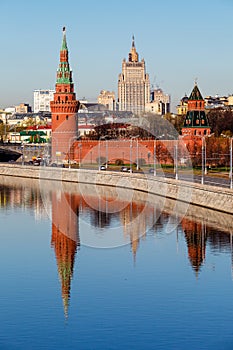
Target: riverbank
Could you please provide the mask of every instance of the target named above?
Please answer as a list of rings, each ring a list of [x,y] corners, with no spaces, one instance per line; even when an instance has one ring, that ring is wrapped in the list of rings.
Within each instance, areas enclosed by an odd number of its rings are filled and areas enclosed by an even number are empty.
[[[84,169],[73,169],[46,167],[24,166],[16,164],[1,164],[0,169],[0,175],[43,180],[54,180],[63,183],[72,183],[93,184],[135,190],[145,193],[159,196],[174,200],[178,203],[192,204],[198,206],[226,213],[233,214],[233,190],[212,186],[204,185],[178,180],[170,179],[162,177],[156,177],[146,174],[127,173],[108,171],[99,171]]]

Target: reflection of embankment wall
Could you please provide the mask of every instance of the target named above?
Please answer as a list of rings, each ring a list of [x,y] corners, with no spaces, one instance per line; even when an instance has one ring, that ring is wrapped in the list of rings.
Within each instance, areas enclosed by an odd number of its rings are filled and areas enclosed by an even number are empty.
[[[98,171],[81,169],[81,170],[57,168],[38,167],[38,168],[27,166],[22,167],[15,165],[2,164],[0,168],[0,175],[9,176],[17,176],[20,183],[20,177],[35,179],[55,180],[61,182],[63,188],[66,183],[82,184],[82,192],[86,194],[89,188],[88,184],[96,185],[109,186],[108,188],[115,187],[119,193],[121,187],[123,190],[121,195],[128,197],[126,189],[140,191],[137,196],[141,198],[146,194],[146,200],[153,202],[153,195],[160,196],[164,204],[164,197],[175,200],[176,211],[178,212],[182,206],[189,211],[188,202],[197,206],[215,210],[214,214],[210,216],[216,223],[217,211],[222,213],[218,219],[225,220],[223,213],[233,214],[233,191],[229,189],[205,185],[198,184],[159,177],[148,176],[145,174],[134,174],[106,171]],[[195,217],[198,218],[200,210],[197,207]],[[207,222],[209,219],[210,215],[206,214]],[[231,219],[227,220],[230,226]],[[93,195],[96,191],[91,190]]]

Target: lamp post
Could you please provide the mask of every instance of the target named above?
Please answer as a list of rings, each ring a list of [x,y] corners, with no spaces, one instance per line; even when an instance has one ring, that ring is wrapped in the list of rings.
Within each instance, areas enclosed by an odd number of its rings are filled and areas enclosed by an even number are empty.
[[[98,157],[98,167],[100,171],[100,165],[101,167],[100,160],[100,143],[101,139],[105,139],[106,145],[106,170],[108,166],[108,143],[106,139],[107,136],[108,138],[108,135],[103,135],[105,136],[100,136],[98,144],[98,152],[99,156]]]
[[[133,139],[135,139],[139,137],[139,135],[135,135],[137,136],[132,136],[130,139],[130,173],[132,173],[132,143]],[[137,171],[138,169],[138,141],[137,143]]]
[[[204,178],[205,170],[204,172],[205,164],[205,138],[206,137],[202,136],[202,173],[201,180],[201,184],[204,184]]]
[[[79,170],[81,168],[81,164],[82,156],[81,152],[82,148],[82,143],[80,143],[78,144],[79,152]]]
[[[70,150],[71,146],[71,141],[73,144],[73,141],[78,139],[80,137],[77,137],[76,135],[72,137],[69,139],[69,141],[68,148],[69,146],[68,151],[68,155],[69,169],[71,168],[71,158],[70,160],[71,154]]]
[[[206,138],[210,138],[212,136],[216,134],[212,133],[209,135],[207,135],[203,136],[204,140],[204,173],[206,176],[208,172],[207,169],[207,147]]]
[[[224,137],[230,138],[230,169],[229,173],[230,183],[230,189],[232,189],[233,187],[233,176],[232,171],[233,173],[233,167],[232,169],[233,165],[233,137],[229,137],[223,134],[220,135]]]
[[[130,140],[130,173],[132,173],[132,137]]]
[[[22,165],[24,165],[24,146],[23,142],[21,146],[22,150]]]
[[[232,180],[233,180],[232,177],[232,171],[233,155],[233,151],[232,146],[233,148],[232,141],[233,138],[231,136],[230,141],[230,175],[229,173],[230,177],[230,188],[231,190],[233,185]]]
[[[175,152],[174,156],[175,160],[174,158],[174,167],[175,179],[178,180],[178,140],[173,141],[175,142],[174,154]]]
[[[206,163],[206,158],[205,160],[206,156],[205,143],[205,136],[201,135],[194,135],[197,137],[201,138],[201,184],[204,184],[205,169]]]
[[[157,164],[156,163],[156,144],[157,146],[156,142],[156,138],[155,137],[154,144],[154,176],[158,175],[157,174],[156,169]]]

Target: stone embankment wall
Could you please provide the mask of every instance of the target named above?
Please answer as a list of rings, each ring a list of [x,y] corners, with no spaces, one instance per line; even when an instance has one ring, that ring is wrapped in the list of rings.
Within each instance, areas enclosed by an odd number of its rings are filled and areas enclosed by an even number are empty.
[[[192,204],[226,213],[233,214],[233,190],[223,188],[170,179],[143,174],[125,173],[109,171],[99,171],[83,169],[78,170],[72,169],[46,167],[24,166],[13,164],[1,164],[0,169],[0,175],[18,177],[20,182],[20,178],[27,178],[59,181],[64,182],[101,185],[129,189],[134,189],[149,194],[164,197],[175,200],[178,207],[182,203]]]

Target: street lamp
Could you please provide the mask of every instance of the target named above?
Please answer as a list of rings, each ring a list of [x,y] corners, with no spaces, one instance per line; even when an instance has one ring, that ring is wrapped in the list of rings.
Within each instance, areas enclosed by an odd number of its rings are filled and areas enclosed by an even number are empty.
[[[178,140],[175,140],[175,179],[178,180]]]
[[[156,153],[157,149],[156,151],[157,143],[157,139],[160,139],[164,137],[164,134],[161,135],[156,138],[155,136],[154,145],[154,176],[158,175],[157,174],[157,157]]]
[[[206,161],[205,156],[206,158],[206,152],[205,147],[206,145],[205,140],[205,136],[201,135],[194,135],[197,137],[201,138],[202,141],[201,146],[201,184],[204,184],[204,179],[205,171]]]
[[[139,135],[135,135],[137,136],[131,136],[130,141],[130,173],[132,173],[132,140],[135,139],[139,137]],[[137,171],[138,169],[138,141],[137,143]]]
[[[99,153],[98,161],[98,166],[100,171],[100,165],[101,167],[100,160],[100,140],[103,139],[105,140],[106,144],[105,143],[106,147],[106,170],[108,166],[108,143],[106,139],[107,136],[108,138],[108,135],[103,135],[105,136],[100,136],[98,144],[98,155]]]
[[[233,153],[232,153],[233,151],[232,146],[233,148],[232,141],[232,136],[230,139],[230,175],[229,173],[230,177],[230,188],[231,190],[233,185],[232,180],[233,182],[232,175],[232,167],[233,157]]]
[[[22,165],[24,165],[24,146],[23,142],[21,146],[22,152]]]
[[[70,150],[71,146],[71,141],[73,144],[73,141],[78,139],[78,138],[76,135],[74,136],[69,139],[69,141],[68,148],[69,146],[68,151],[68,155],[69,169],[71,168],[71,158],[70,160],[71,154]]]
[[[156,170],[156,165],[157,167],[156,160],[156,139],[155,137],[154,144],[154,176],[156,176],[157,175]]]
[[[233,140],[232,142],[233,138],[231,137],[229,137],[223,134],[220,135],[224,137],[230,138],[230,170],[229,174],[230,182],[230,189],[232,189],[233,187],[233,173],[232,175],[233,169],[232,170],[233,164]]]
[[[82,152],[81,154],[82,148],[82,143],[80,143],[78,144],[79,152],[79,170],[81,167],[82,162],[81,164],[82,158]]]
[[[205,144],[205,138],[206,137],[202,136],[202,171],[201,184],[204,184],[204,180],[205,168],[206,161],[205,160],[205,147],[206,149]]]

